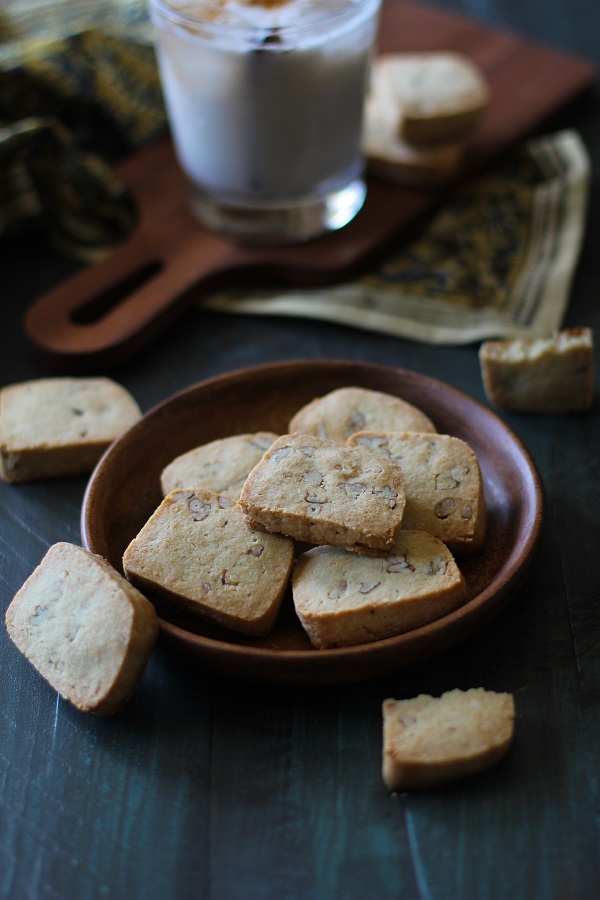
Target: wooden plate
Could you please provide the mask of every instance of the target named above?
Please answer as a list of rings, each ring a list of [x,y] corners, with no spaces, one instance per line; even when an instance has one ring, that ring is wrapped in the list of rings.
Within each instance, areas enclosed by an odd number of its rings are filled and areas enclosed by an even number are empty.
[[[235,676],[282,683],[328,683],[358,681],[408,666],[452,646],[483,625],[512,596],[521,583],[539,538],[543,504],[541,484],[533,462],[517,436],[492,412],[463,393],[439,381],[405,370],[349,361],[317,361],[303,360],[260,366],[217,377],[188,388],[150,411],[107,450],[89,481],[82,508],[81,527],[84,546],[108,559],[120,572],[123,552],[161,501],[159,472],[175,456],[197,445],[235,433],[263,430],[285,433],[291,414],[313,398],[345,385],[356,385],[392,393],[420,407],[434,422],[441,433],[450,433],[468,442],[480,460],[489,512],[489,535],[484,550],[473,557],[457,558],[467,583],[469,600],[462,608],[433,623],[403,635],[356,647],[312,650],[288,596],[273,632],[261,639],[247,638],[160,607],[162,638],[175,649],[211,669]]]

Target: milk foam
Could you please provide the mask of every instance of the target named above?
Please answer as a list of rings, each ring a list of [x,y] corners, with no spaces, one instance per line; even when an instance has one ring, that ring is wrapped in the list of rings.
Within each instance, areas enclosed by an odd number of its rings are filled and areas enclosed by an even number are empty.
[[[171,8],[185,16],[194,19],[228,27],[266,29],[309,25],[347,11],[351,7],[359,8],[362,0],[279,0],[260,2],[253,0],[209,0],[205,3],[200,0],[192,0],[185,3],[168,3]]]

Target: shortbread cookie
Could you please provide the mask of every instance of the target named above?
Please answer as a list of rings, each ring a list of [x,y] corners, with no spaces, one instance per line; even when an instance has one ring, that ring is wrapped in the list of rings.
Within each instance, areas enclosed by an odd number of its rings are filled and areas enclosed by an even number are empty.
[[[386,393],[358,387],[345,387],[333,391],[323,396],[316,398],[296,412],[288,426],[288,431],[317,435],[323,438],[343,443],[354,433],[364,430],[436,432],[435,425],[423,412],[400,398]]]
[[[426,146],[418,146],[408,143],[399,136],[399,107],[389,96],[387,91],[376,91],[376,83],[366,102],[362,143],[362,148],[370,173],[398,184],[424,188],[436,186],[449,181],[456,173],[463,156],[466,144],[464,140]]]
[[[391,548],[396,533],[400,527],[405,503],[405,484],[402,471],[396,463],[382,458],[361,447],[348,447],[313,435],[295,434],[281,436],[271,447],[250,474],[240,496],[240,505],[251,523],[270,532],[280,532],[307,543],[345,546],[360,552],[385,552]]]
[[[141,412],[133,397],[120,385],[107,378],[45,378],[4,387],[0,392],[0,478],[10,482],[18,482],[90,472],[106,448],[123,432],[140,418]]]
[[[465,582],[448,548],[431,534],[415,531],[401,531],[397,537],[391,554],[381,558],[362,556],[339,548],[319,547],[309,550],[297,559],[292,578],[294,604],[299,618],[313,645],[318,648],[340,647],[370,642],[407,632],[436,620],[462,605],[466,599]]]
[[[241,510],[231,499],[206,490],[179,489],[169,494],[125,551],[123,563],[126,576],[142,589],[148,589],[191,612],[242,634],[259,635],[267,633],[274,625],[288,582],[294,555],[293,542],[285,537],[254,530],[247,525]]]
[[[479,354],[483,383],[489,402],[496,407],[511,411],[553,414],[583,411],[592,408],[594,397],[594,361],[593,332],[588,328],[564,329],[549,338],[520,339],[483,342]]]
[[[386,786],[393,791],[428,788],[481,771],[497,762],[507,751],[513,738],[515,713],[514,700],[511,694],[493,692],[478,688],[465,691],[452,690],[438,698],[427,695],[401,701],[386,699],[383,703],[383,752],[382,775]]]
[[[372,132],[365,136],[363,144],[363,151],[367,161],[367,169],[370,174],[399,185],[417,188],[433,188],[449,182],[456,175],[464,153],[464,145],[459,143],[446,144],[428,148],[418,148],[384,132]]]
[[[161,485],[163,497],[176,489],[188,487],[208,489],[227,497],[237,500],[249,473],[278,435],[271,432],[256,432],[236,435],[216,440],[193,449],[173,460],[161,473]]]
[[[487,518],[482,478],[476,454],[464,441],[449,435],[405,432],[381,432],[370,431],[357,433],[347,440],[349,445],[361,445],[401,465],[406,484],[406,503],[402,528],[428,531],[444,542],[453,553],[477,552],[485,543]]]
[[[79,709],[101,714],[110,714],[118,711],[132,692],[147,663],[158,636],[158,619],[153,605],[102,558],[73,544],[62,542],[52,546],[40,564],[15,596],[6,613],[7,630],[13,642],[38,671],[61,696]]]
[[[394,53],[380,56],[374,63],[372,77],[373,91],[383,97],[387,96],[387,102],[398,109],[397,135],[405,142],[419,146],[462,140],[476,128],[489,102],[489,87],[480,69],[470,60],[461,54],[448,52]]]

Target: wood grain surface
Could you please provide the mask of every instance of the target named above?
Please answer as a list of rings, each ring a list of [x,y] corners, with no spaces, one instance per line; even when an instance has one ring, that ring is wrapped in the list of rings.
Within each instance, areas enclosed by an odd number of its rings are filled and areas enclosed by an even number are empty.
[[[546,516],[541,542],[525,583],[497,618],[459,646],[409,669],[351,685],[299,686],[261,685],[192,667],[161,643],[124,713],[110,720],[81,714],[56,697],[0,630],[0,897],[12,900],[365,900],[596,900],[600,895],[600,634],[599,473],[600,417],[597,403],[589,414],[561,417],[500,414],[532,454],[545,486]],[[260,363],[300,359],[343,359],[397,366],[445,381],[485,404],[476,347],[435,347],[322,322],[262,317],[233,317],[190,309],[150,347],[110,373],[131,390],[145,410],[197,381]],[[381,701],[475,686],[514,693],[517,713],[515,740],[507,756],[492,770],[453,785],[419,794],[390,795],[381,781]],[[0,594],[3,611],[51,544],[62,539],[80,543],[79,517],[87,479],[75,478],[13,486],[0,483]],[[49,250],[39,235],[1,239],[0,384],[48,375],[50,370],[34,355],[22,327],[23,314],[35,299],[74,274],[78,267]],[[445,7],[600,63],[597,10],[589,0],[446,0]],[[596,86],[548,126],[577,128],[590,152],[593,169],[586,237],[565,323],[600,330],[600,180],[600,93]]]

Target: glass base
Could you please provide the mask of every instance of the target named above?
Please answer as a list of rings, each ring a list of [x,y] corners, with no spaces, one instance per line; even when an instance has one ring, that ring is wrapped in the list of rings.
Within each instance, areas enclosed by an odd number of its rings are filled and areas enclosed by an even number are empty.
[[[222,202],[209,195],[195,185],[191,187],[190,205],[193,213],[200,222],[212,230],[246,244],[269,246],[284,245],[306,241],[343,227],[354,218],[363,205],[366,195],[366,184],[361,178],[356,178],[342,188],[321,196],[306,198],[291,198],[273,202],[260,207],[250,207]]]

